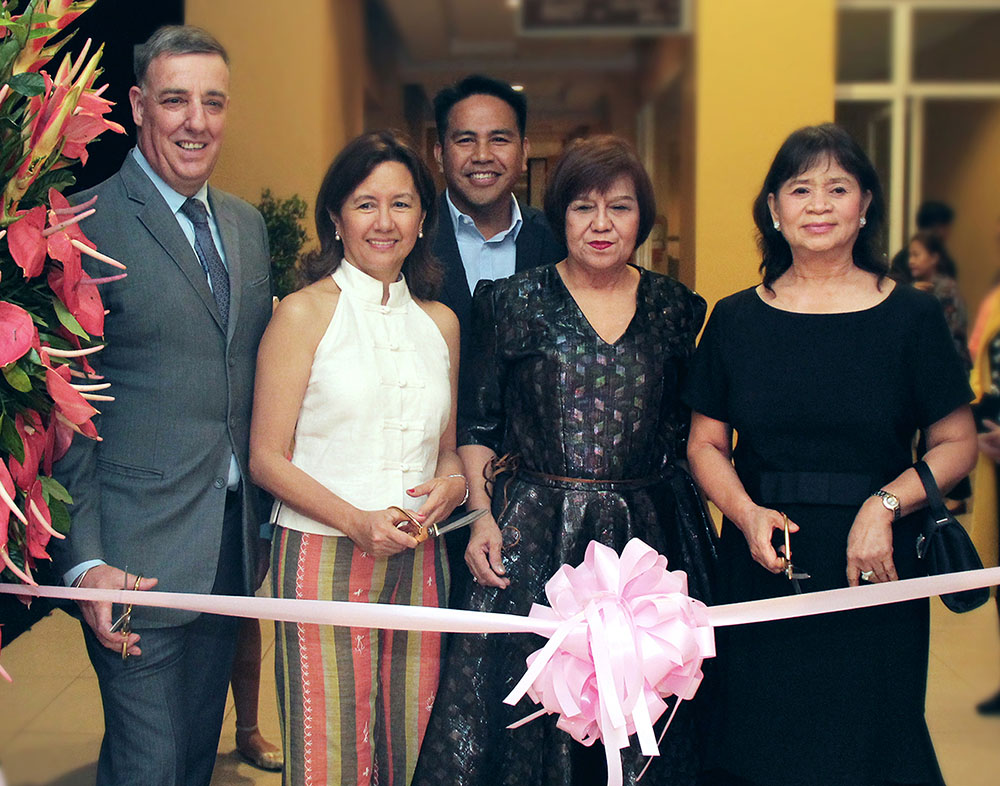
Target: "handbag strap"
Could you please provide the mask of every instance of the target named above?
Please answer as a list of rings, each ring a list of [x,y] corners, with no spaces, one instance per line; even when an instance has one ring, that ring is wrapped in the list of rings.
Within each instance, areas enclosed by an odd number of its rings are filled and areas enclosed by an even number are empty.
[[[919,476],[925,490],[928,506],[934,517],[940,523],[952,517],[945,506],[935,479],[928,465],[921,459],[913,465]]]

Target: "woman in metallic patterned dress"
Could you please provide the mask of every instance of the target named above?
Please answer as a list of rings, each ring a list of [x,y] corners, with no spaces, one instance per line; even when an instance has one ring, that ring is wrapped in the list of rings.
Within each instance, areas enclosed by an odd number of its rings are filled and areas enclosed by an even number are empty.
[[[463,606],[475,610],[526,615],[533,602],[545,603],[544,584],[563,563],[580,563],[591,539],[620,551],[631,537],[639,537],[668,557],[671,567],[689,571],[691,593],[707,600],[713,537],[694,483],[677,461],[682,455],[688,414],[678,396],[705,312],[705,300],[676,281],[629,264],[634,250],[648,235],[656,214],[651,182],[631,147],[615,137],[601,136],[573,143],[556,167],[545,200],[545,212],[557,235],[563,231],[569,253],[565,260],[496,282],[481,282],[475,294],[470,356],[462,361],[464,397],[459,406],[460,453],[471,485],[470,505],[493,510],[474,524],[465,560],[475,578]],[[530,635],[464,635],[453,639],[414,782],[426,786],[441,784],[597,784],[607,780],[602,745],[585,748],[559,729],[551,715],[511,731],[504,727],[536,709],[526,700],[511,708],[501,701],[524,672],[526,657],[543,643]],[[681,708],[650,770],[651,784],[695,784],[697,760],[691,717]],[[636,746],[624,752],[625,782],[632,785],[645,763]],[[481,481],[500,457],[506,457],[493,483]]]

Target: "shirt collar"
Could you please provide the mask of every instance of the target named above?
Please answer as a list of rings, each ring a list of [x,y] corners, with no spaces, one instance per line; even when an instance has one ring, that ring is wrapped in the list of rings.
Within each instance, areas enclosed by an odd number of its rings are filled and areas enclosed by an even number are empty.
[[[132,151],[133,156],[139,166],[149,178],[157,190],[166,202],[172,213],[177,214],[188,198],[176,191],[163,180],[154,170],[137,145]],[[205,204],[210,218],[212,215],[212,209],[208,197],[208,187],[206,181],[193,196]]]
[[[510,236],[515,242],[523,224],[523,217],[517,199],[511,193],[511,224],[507,229],[485,242],[499,242]],[[447,204],[454,228],[458,231],[461,227],[466,226],[479,233],[472,218],[458,209],[450,198],[450,189],[446,189],[445,194]]]

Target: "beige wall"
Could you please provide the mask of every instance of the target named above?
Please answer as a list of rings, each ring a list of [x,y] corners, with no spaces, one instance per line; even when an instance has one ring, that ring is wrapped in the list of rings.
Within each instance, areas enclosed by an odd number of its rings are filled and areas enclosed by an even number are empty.
[[[695,141],[695,285],[711,306],[720,298],[760,280],[750,206],[776,150],[787,134],[800,126],[832,120],[834,103],[835,0],[742,0],[736,1],[695,3],[696,122]]]
[[[346,141],[362,130],[364,89],[367,75],[361,0],[299,0],[291,5],[235,0],[186,0],[186,23],[202,26],[217,36],[230,53],[232,76],[232,99],[224,148],[211,183],[255,203],[265,187],[280,198],[297,193],[310,203],[310,227],[312,202],[327,166]]]

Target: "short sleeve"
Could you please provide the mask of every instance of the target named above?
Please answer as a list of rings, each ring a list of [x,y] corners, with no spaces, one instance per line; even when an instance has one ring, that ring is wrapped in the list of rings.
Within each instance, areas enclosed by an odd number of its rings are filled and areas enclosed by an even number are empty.
[[[460,359],[460,377],[457,427],[458,445],[477,444],[487,446],[500,455],[505,429],[505,415],[503,403],[503,371],[500,366],[497,343],[497,289],[494,281],[482,280],[477,286],[472,303],[467,357]]]
[[[682,396],[684,402],[690,409],[722,422],[730,422],[730,415],[728,410],[729,390],[729,378],[725,355],[725,334],[726,310],[724,301],[717,304],[709,319],[691,362]]]
[[[908,347],[907,365],[918,424],[924,429],[973,399],[973,394],[968,382],[968,378],[941,309],[933,298],[927,298],[917,314],[913,340]]]

